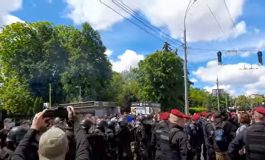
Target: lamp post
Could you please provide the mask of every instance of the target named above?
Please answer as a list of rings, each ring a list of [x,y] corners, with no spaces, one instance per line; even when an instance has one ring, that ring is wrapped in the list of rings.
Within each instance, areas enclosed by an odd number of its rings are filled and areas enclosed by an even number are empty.
[[[189,109],[188,92],[188,77],[187,73],[188,75],[187,66],[187,47],[186,30],[186,19],[189,11],[193,3],[197,1],[195,0],[189,0],[189,2],[185,12],[184,19],[184,67],[183,65],[184,73],[184,84],[185,100],[185,114],[188,114],[189,113]]]

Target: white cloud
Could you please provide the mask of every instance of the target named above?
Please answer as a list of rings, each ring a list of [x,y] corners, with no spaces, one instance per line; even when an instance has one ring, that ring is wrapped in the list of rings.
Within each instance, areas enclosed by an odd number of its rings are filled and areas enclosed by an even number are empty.
[[[256,49],[259,50],[263,50],[265,47],[265,39],[261,40],[257,43]]]
[[[201,67],[196,71],[192,73],[200,80],[209,84],[213,84],[211,86],[207,86],[205,89],[210,89],[217,86],[215,86],[217,77],[217,75],[219,79],[220,87],[222,87],[226,90],[231,94],[254,94],[252,93],[264,94],[265,92],[265,67],[256,65],[251,66],[250,64],[244,63],[233,64],[218,66],[216,61],[209,61],[205,67]],[[244,68],[254,68],[252,69],[244,70]],[[257,68],[259,69],[254,69]]]
[[[242,21],[237,22],[237,20],[242,14],[245,0],[241,0],[227,1],[227,5],[234,21],[235,21],[235,28],[222,0],[218,1],[206,0],[195,2],[189,12],[187,19],[187,39],[190,41],[208,41],[220,39],[225,39],[231,37],[236,37],[246,32],[246,23]],[[151,23],[157,27],[163,28],[166,27],[174,38],[179,38],[183,37],[183,24],[184,14],[189,0],[133,0],[135,1],[127,0],[123,0],[122,2],[129,6],[133,9],[143,14]],[[77,24],[85,22],[89,22],[95,29],[102,30],[110,28],[114,24],[123,20],[124,18],[117,14],[107,7],[102,4],[99,0],[66,0],[69,10],[68,17],[72,19]],[[130,15],[126,14],[110,0],[100,0],[103,2],[114,8],[118,12],[125,15],[125,17],[130,17]],[[210,12],[207,5],[211,8],[222,27],[223,33],[221,31]],[[115,0],[113,1],[117,3],[121,3],[121,1]]]
[[[194,83],[198,82],[198,80],[194,78],[190,79],[190,81]]]
[[[242,52],[240,55],[240,56],[245,58],[250,56],[251,54],[251,52],[249,51],[244,51],[246,52]]]
[[[144,56],[140,54],[138,54],[134,51],[130,50],[126,50],[123,54],[119,55],[117,60],[115,61],[111,60],[112,65],[112,69],[117,72],[120,72],[128,70],[131,68],[132,68],[136,67],[139,61],[144,59]]]
[[[113,25],[114,24],[123,20],[123,17],[122,17],[118,15],[110,9],[108,8],[104,5],[98,0],[66,0],[68,7],[69,10],[68,17],[73,20],[75,24],[80,24],[84,22],[88,22],[97,30],[103,30],[107,29]],[[129,17],[129,15],[124,12],[123,12],[109,0],[102,0],[102,2],[107,4],[108,5],[109,5],[119,12],[120,12],[126,16],[124,17]]]
[[[19,9],[22,7],[22,0],[1,0],[0,5],[0,26],[6,25],[16,22],[21,22],[23,21],[18,18],[19,17],[14,16],[11,14],[10,13]]]
[[[110,57],[112,55],[113,51],[108,49],[107,49],[104,54],[108,56],[106,57]]]

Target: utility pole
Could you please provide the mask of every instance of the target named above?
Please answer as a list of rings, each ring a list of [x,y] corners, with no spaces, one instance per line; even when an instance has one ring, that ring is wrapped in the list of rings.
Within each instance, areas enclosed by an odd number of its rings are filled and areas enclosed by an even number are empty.
[[[52,90],[51,83],[49,83],[49,108],[50,110],[52,105],[51,102],[52,104],[51,100],[52,102],[51,98],[51,94]]]
[[[188,82],[187,78],[188,80],[187,69],[187,48],[186,33],[186,26],[184,23],[185,28],[184,26],[184,67],[183,65],[184,69],[184,84],[185,100],[185,114],[188,114],[189,112],[189,108],[188,93],[188,84],[187,80]]]
[[[218,107],[218,111],[220,111],[220,99],[219,95],[220,97],[219,90],[219,84],[218,75],[217,77],[217,84],[216,82],[217,86],[217,99]]]
[[[186,19],[189,11],[191,7],[196,1],[197,0],[189,0],[189,2],[185,12],[184,19],[184,63],[183,67],[184,73],[184,90],[185,94],[184,92],[185,106],[185,114],[188,114],[189,113],[189,109],[188,92],[188,79],[187,62],[187,45],[186,28]]]

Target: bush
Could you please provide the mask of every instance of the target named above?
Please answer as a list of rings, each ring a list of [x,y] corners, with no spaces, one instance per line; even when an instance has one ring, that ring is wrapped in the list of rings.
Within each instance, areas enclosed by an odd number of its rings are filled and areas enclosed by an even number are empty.
[[[199,113],[205,111],[206,111],[208,110],[204,107],[191,107],[190,109],[189,107],[189,112],[191,115],[195,113]]]

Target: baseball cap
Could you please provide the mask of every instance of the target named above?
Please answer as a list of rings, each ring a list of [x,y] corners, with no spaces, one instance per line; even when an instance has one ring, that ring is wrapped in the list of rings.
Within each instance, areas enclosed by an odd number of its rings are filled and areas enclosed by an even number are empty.
[[[68,141],[67,136],[65,132],[59,128],[55,127],[52,127],[43,134],[41,135],[39,143],[39,159],[42,160],[64,160],[65,158],[65,156],[68,150]]]

